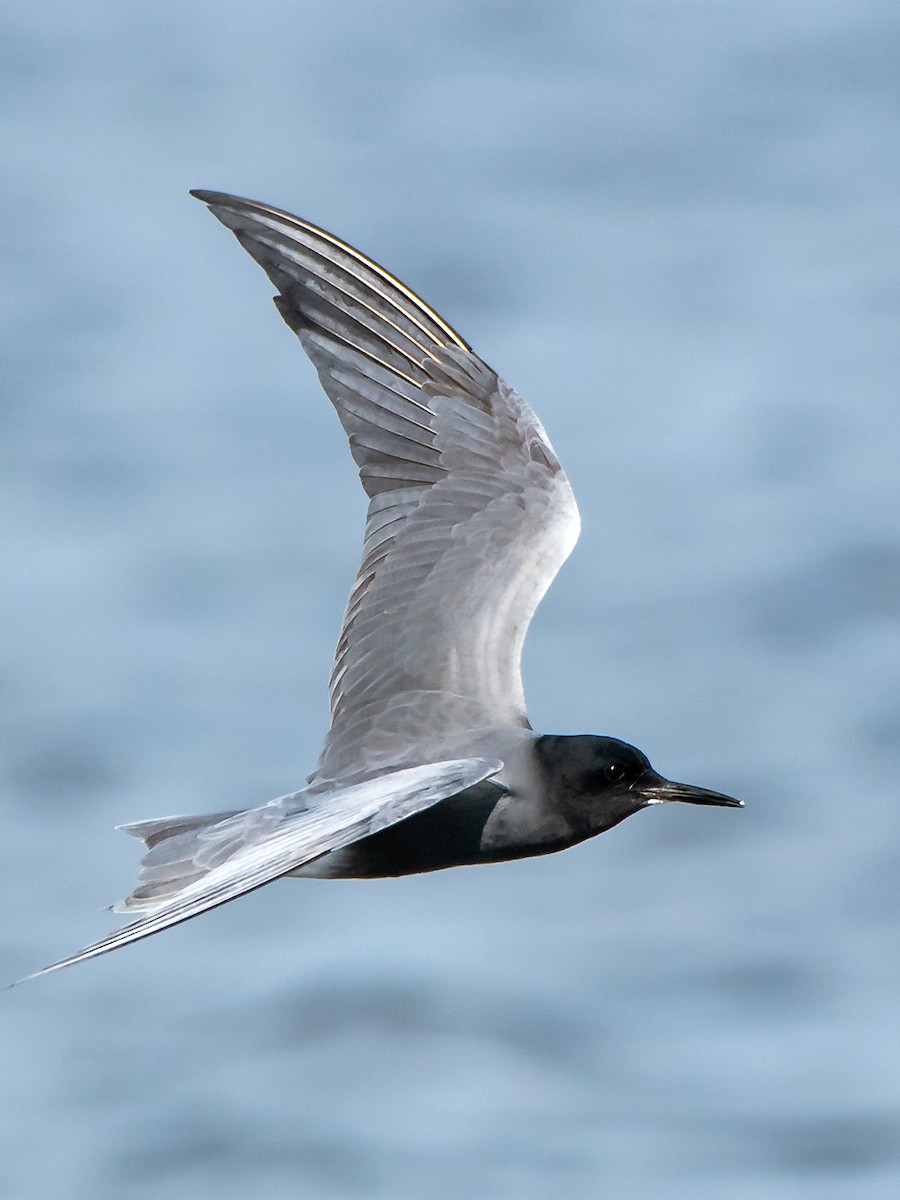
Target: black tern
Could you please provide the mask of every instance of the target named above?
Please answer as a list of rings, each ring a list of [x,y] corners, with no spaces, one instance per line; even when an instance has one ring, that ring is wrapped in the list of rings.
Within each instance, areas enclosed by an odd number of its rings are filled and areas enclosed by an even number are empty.
[[[369,501],[361,564],[349,598],[330,681],[331,725],[314,772],[300,791],[247,810],[149,820],[121,826],[147,844],[137,887],[114,911],[143,913],[139,919],[35,974],[42,975],[135,942],[285,876],[328,878],[386,877],[550,853],[603,832],[645,807],[665,801],[737,807],[742,802],[708,789],[668,781],[632,745],[604,735],[536,735],[527,719],[520,668],[523,641],[535,609],[577,540],[581,523],[572,490],[540,421],[528,406],[435,311],[393,275],[334,235],[269,205],[200,189],[194,193],[235,236],[277,287],[276,306],[305,349],[343,425]]]

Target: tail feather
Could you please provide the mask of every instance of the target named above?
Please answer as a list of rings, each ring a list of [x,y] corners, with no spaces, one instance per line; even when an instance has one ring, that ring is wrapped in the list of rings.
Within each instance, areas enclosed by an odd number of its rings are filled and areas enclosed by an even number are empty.
[[[131,822],[117,828],[145,842],[148,852],[142,860],[137,885],[130,895],[111,907],[114,912],[150,911],[201,877],[210,869],[210,858],[223,862],[236,847],[238,841],[223,831],[222,843],[228,843],[228,852],[223,854],[224,844],[217,854],[208,854],[212,831],[235,818],[245,816],[241,810],[192,816],[180,816]]]
[[[196,831],[236,815],[241,809],[219,813],[149,819],[119,825],[115,828],[143,841],[150,850],[160,842],[169,839],[182,833]]]

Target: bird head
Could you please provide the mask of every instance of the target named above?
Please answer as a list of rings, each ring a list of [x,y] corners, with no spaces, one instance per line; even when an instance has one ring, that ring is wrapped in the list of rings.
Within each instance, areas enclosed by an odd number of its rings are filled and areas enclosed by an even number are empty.
[[[713,806],[742,807],[744,802],[710,789],[668,780],[655,771],[646,756],[632,745],[611,737],[592,735],[546,735],[536,740],[536,752],[556,801],[579,836],[586,837],[602,832],[649,805],[674,801]]]

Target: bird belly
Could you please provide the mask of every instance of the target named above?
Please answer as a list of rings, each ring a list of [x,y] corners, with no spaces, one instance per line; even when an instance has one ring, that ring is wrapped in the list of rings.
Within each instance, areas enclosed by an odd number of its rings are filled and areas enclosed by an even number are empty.
[[[291,873],[299,877],[322,878],[367,878],[390,877],[426,872],[456,866],[492,861],[492,855],[481,850],[481,839],[485,824],[503,793],[497,786],[486,781],[347,847],[333,851]]]

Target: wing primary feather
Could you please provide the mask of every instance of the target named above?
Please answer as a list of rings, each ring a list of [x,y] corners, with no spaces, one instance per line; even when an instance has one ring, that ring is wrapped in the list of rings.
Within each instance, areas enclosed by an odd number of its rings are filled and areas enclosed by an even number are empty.
[[[360,392],[358,379],[354,379],[354,371],[343,370],[337,367],[333,367],[328,369],[332,379],[357,395],[378,411],[387,411],[433,434],[432,428],[415,421],[410,417],[403,416],[394,410],[382,405],[377,405]],[[375,380],[369,375],[364,375],[359,369],[355,369],[355,373],[372,382],[379,388],[411,405],[417,410],[433,418],[434,410],[427,405],[403,393],[382,380]],[[358,411],[349,404],[347,409],[352,412]],[[281,298],[276,297],[276,305],[281,312],[281,306],[277,301]],[[321,342],[322,335],[314,331]]]
[[[417,388],[421,390],[422,384],[390,363],[379,357],[370,350],[334,329],[315,321],[308,313],[302,311],[303,326],[311,328],[327,338],[339,343],[373,363],[383,368]],[[283,315],[287,304],[283,301],[278,306]]]
[[[399,346],[383,329],[365,319],[365,313],[373,314],[378,322],[380,317],[376,310],[360,303],[358,299],[350,297],[352,308],[337,302],[325,289],[339,291],[330,280],[323,281],[312,276],[308,281],[291,283],[281,289],[282,299],[289,312],[297,312],[301,322],[316,324],[330,331],[339,331],[344,327],[355,327],[368,335],[368,340],[384,346],[413,367],[421,371],[423,379],[417,382],[419,387],[432,376],[420,365],[430,357],[437,364],[439,360],[392,323],[381,320],[390,329],[398,332],[414,345],[416,353]],[[348,336],[353,337],[348,329]]]
[[[307,279],[295,281],[302,286],[310,286],[312,281],[330,288],[345,298],[350,305],[362,308],[411,343],[422,355],[438,363],[439,359],[429,347],[425,345],[390,317],[385,310],[385,305],[401,313],[426,337],[442,348],[444,342],[437,342],[425,327],[411,314],[399,308],[389,296],[363,277],[349,270],[345,265],[322,252],[314,245],[300,244],[309,255],[331,269],[328,274],[313,268],[296,253],[294,246],[298,244],[287,239],[277,240],[264,237],[258,233],[244,234],[239,236],[242,245],[252,253],[248,242],[265,246],[290,260],[306,274]],[[361,284],[361,289],[355,291],[342,286],[335,274],[336,270]],[[369,302],[359,290],[371,293],[383,302],[382,308]],[[340,309],[349,315],[350,308]],[[411,357],[410,361],[421,361]]]
[[[433,309],[408,287],[382,266],[335,235],[298,217],[259,202],[203,189],[192,189],[190,194],[205,203],[218,215],[217,210],[233,213],[238,217],[248,215],[264,223],[274,221],[281,222],[290,229],[297,230],[343,254],[397,291],[410,307],[420,313],[461,349],[467,351],[472,350],[462,337]],[[410,319],[416,320],[414,313],[390,299],[391,305]],[[420,325],[423,333],[433,336],[427,328]],[[361,281],[371,285],[363,276]]]

